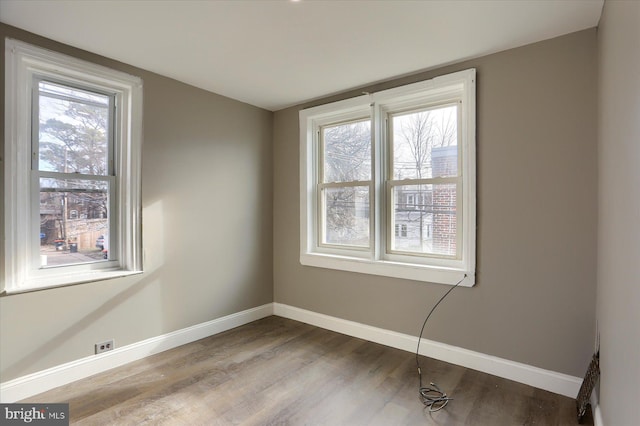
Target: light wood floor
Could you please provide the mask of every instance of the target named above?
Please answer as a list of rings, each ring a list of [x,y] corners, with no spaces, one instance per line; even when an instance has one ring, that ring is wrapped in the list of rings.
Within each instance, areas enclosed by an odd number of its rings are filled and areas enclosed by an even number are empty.
[[[418,383],[414,354],[274,316],[129,364],[30,398],[23,402],[69,402],[71,424],[102,425],[138,425],[142,424],[191,425],[398,425],[577,425],[574,400],[507,380],[443,362],[421,357],[424,382],[434,382],[454,399],[444,410],[429,414],[418,399]],[[582,424],[593,424],[590,417]]]

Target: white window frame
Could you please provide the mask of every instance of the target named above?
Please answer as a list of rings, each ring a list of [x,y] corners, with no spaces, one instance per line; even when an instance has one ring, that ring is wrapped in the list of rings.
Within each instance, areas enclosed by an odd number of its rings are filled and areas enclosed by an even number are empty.
[[[300,261],[303,265],[428,282],[453,285],[461,281],[460,285],[469,287],[475,285],[476,249],[476,128],[475,69],[469,69],[421,82],[302,110],[299,112],[300,130]],[[444,104],[459,103],[458,140],[458,163],[462,174],[458,199],[459,230],[457,234],[461,248],[457,257],[401,255],[388,250],[388,241],[394,231],[389,204],[392,176],[388,167],[389,145],[386,122],[389,115],[398,111]],[[318,130],[322,126],[363,117],[370,117],[372,124],[373,153],[372,190],[370,196],[371,248],[367,250],[333,247],[323,247],[319,242],[319,222],[318,185],[319,151]]]
[[[141,78],[12,39],[5,39],[5,211],[4,230],[2,291],[9,294],[115,278],[142,272],[141,207],[140,176],[142,129],[142,82]],[[35,79],[41,77],[53,79],[59,82],[113,94],[115,98],[115,183],[116,209],[113,213],[115,228],[111,230],[117,245],[110,247],[117,255],[115,260],[43,269],[35,258],[39,244],[39,231],[33,224],[33,218],[38,216],[33,200],[34,188],[31,166],[32,144],[32,92]]]

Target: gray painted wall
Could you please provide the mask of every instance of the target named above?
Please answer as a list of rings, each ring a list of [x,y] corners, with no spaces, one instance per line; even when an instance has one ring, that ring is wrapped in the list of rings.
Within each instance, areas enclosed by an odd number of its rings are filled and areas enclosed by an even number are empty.
[[[273,301],[272,246],[272,113],[192,87],[164,77],[58,44],[0,23],[0,38],[11,37],[140,76],[144,83],[144,135],[142,156],[143,240],[146,253],[145,273],[139,276],[11,296],[0,297],[0,377],[5,381],[93,354],[94,343],[113,338],[119,347],[207,321]],[[1,70],[4,76],[4,53]]]
[[[640,155],[640,1],[606,1],[598,30],[599,46],[599,241],[598,268],[598,305],[597,314],[601,343],[601,369],[600,402],[605,425],[637,425],[640,420],[640,292],[638,268],[640,257]]]
[[[472,350],[580,377],[584,374],[594,348],[596,277],[597,169],[596,119],[597,115],[597,38],[595,28],[577,33],[476,59],[276,112],[274,120],[274,269],[275,301],[312,311],[416,336],[424,317],[438,297],[447,290],[445,286],[303,266],[299,262],[299,151],[298,112],[300,108],[358,95],[363,90],[374,91],[409,83],[472,67],[477,69],[478,236],[477,285],[472,288],[458,288],[440,306],[427,325],[425,337]]]
[[[274,114],[141,70],[67,47],[1,24],[0,37],[9,36],[142,76],[145,87],[143,162],[143,237],[146,253],[145,275],[0,298],[0,372],[2,382],[92,354],[94,343],[111,337],[121,346],[273,301],[286,304],[416,336],[427,309],[449,287],[300,266],[299,259],[298,108],[290,108]],[[458,289],[443,303],[427,327],[426,338],[577,376],[583,375],[593,349],[595,314],[597,176],[596,141],[596,30],[590,30],[361,89],[380,90],[471,67],[478,69],[478,271],[476,287]],[[314,105],[359,94],[358,90],[309,104]]]

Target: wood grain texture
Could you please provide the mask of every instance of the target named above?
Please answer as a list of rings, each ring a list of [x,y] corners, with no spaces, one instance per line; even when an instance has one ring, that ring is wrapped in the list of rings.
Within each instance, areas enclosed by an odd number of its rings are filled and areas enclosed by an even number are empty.
[[[70,402],[71,424],[84,425],[437,425],[577,425],[575,400],[542,390],[429,358],[421,357],[423,376],[426,382],[434,382],[455,399],[444,409],[433,414],[426,411],[418,398],[418,382],[414,354],[336,333],[298,322],[274,316],[128,364],[30,398],[23,402]],[[593,424],[589,414],[583,424]]]

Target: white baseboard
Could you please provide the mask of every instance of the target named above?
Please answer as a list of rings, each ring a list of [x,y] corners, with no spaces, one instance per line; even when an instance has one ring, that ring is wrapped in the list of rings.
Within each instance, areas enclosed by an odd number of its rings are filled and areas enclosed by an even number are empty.
[[[102,354],[90,356],[9,381],[0,384],[0,402],[5,403],[15,402],[23,399],[69,383],[125,364],[158,353],[240,326],[265,317],[273,315],[273,304],[269,303],[261,306],[236,313],[210,321],[118,348]]]
[[[433,358],[518,382],[566,396],[571,398],[575,398],[582,382],[580,378],[477,352],[433,341],[423,338],[420,343],[420,354]],[[296,320],[326,329],[411,352],[415,352],[418,341],[417,337],[391,331],[310,311],[279,303],[274,303],[274,315]]]
[[[594,424],[594,426],[604,426],[603,418],[602,417],[602,412],[599,403],[599,399],[597,395],[595,389],[590,397],[590,401]]]
[[[11,403],[142,358],[174,348],[251,322],[274,314],[283,317],[307,323],[312,325],[414,353],[418,341],[416,337],[326,315],[279,303],[270,303],[264,305],[119,348],[109,352],[80,359],[6,382],[0,384],[0,403]],[[526,384],[573,398],[577,395],[582,379],[481,353],[425,339],[421,339],[420,354],[433,358]],[[595,426],[603,426],[599,406],[592,402]]]

